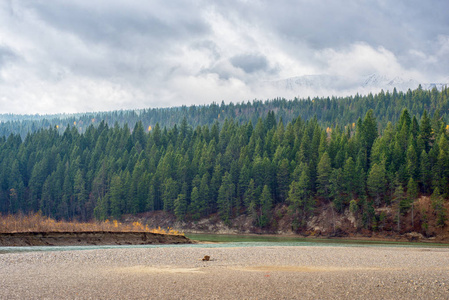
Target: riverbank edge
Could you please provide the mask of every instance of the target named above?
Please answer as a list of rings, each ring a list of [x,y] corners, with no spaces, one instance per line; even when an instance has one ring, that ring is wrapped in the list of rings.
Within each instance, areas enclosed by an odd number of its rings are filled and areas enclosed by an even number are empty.
[[[190,244],[194,242],[183,235],[174,235],[154,233],[144,232],[123,232],[101,231],[93,231],[89,232],[26,232],[0,233],[0,246],[76,246],[99,245],[146,245],[169,244]]]
[[[295,239],[327,242],[325,241],[346,242],[360,242],[377,244],[388,243],[410,243],[418,245],[431,245],[431,244],[449,247],[449,240],[434,238],[436,237],[427,238],[420,235],[415,235],[414,233],[401,235],[393,235],[389,236],[385,235],[379,235],[369,236],[363,235],[341,236],[323,236],[325,235],[315,236],[286,233],[217,233],[213,232],[185,231],[185,235],[190,237],[194,242],[203,243],[215,243],[215,241],[208,241],[202,239],[198,240],[194,237],[204,235],[227,237],[238,236],[258,239],[269,238],[278,238]],[[220,241],[216,242],[220,244]]]

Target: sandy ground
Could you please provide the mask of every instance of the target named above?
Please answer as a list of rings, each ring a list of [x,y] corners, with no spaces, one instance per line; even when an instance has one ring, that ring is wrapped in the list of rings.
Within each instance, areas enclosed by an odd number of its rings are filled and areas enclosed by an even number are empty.
[[[206,247],[114,249],[0,254],[0,299],[449,299],[449,249],[421,248],[345,247],[286,247],[270,246],[265,247],[210,248]],[[212,261],[202,262],[203,255],[209,255]]]

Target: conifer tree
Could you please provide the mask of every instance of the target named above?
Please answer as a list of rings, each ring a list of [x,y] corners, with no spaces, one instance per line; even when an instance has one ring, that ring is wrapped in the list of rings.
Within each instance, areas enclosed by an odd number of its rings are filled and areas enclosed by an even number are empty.
[[[201,181],[199,189],[199,194],[201,199],[200,202],[205,204],[204,205],[204,213],[206,214],[211,213],[212,205],[212,197],[210,196],[209,183],[209,177],[208,173],[205,173],[202,178]]]
[[[260,206],[260,215],[258,225],[262,228],[268,225],[271,219],[272,198],[268,185],[264,185],[264,187],[261,195]]]
[[[165,180],[165,181],[163,185],[163,192],[162,197],[164,210],[167,211],[173,211],[174,207],[174,202],[176,198],[177,200],[178,190],[178,184],[170,177]]]
[[[82,220],[86,221],[87,219],[86,213],[85,210],[85,204],[87,200],[88,195],[85,187],[85,183],[82,172],[81,170],[78,170],[75,176],[74,183],[74,194],[75,210],[77,214],[81,216]]]
[[[413,142],[411,142],[408,147],[406,155],[406,164],[407,162],[406,168],[408,175],[409,178],[417,179],[419,175],[419,165],[418,158],[415,147]]]
[[[247,213],[250,214],[254,206],[256,206],[255,185],[255,184],[253,179],[250,179],[247,190],[245,191],[244,198],[244,204],[247,209]]]
[[[345,192],[352,200],[354,197],[355,192],[356,194],[356,183],[357,179],[356,166],[351,156],[346,161],[343,168],[343,181],[344,179],[343,187],[345,191]]]
[[[370,194],[375,200],[375,204],[379,205],[381,200],[381,196],[385,194],[387,181],[386,183],[386,172],[385,168],[383,164],[374,164],[371,169],[368,176],[367,181],[367,187]]]
[[[299,177],[297,181],[292,181],[290,187],[287,201],[288,201],[290,205],[290,209],[304,221],[313,206],[311,201],[311,190],[309,170],[308,166],[305,164],[301,164],[299,170],[300,168],[300,173]]]
[[[431,122],[430,118],[428,118],[427,112],[425,109],[421,118],[420,127],[420,135],[424,143],[426,154],[430,149],[430,144],[432,137],[432,131]]]
[[[235,193],[234,194],[235,188],[230,175],[227,171],[223,176],[222,184],[219,189],[217,203],[218,208],[218,212],[223,220],[228,223],[232,213],[232,205],[234,201]]]
[[[329,200],[330,197],[330,179],[332,170],[329,155],[325,151],[317,167],[317,191],[319,196]]]
[[[204,210],[206,205],[202,202],[202,198],[200,196],[198,188],[196,186],[192,188],[191,197],[190,210],[192,217],[192,219],[197,220],[202,216]]]
[[[396,188],[394,194],[394,200],[397,212],[396,214],[397,230],[399,233],[400,229],[400,218],[402,213],[405,208],[404,206],[404,202],[405,196],[404,198],[404,193],[402,185],[399,183]]]
[[[411,178],[410,178],[408,183],[407,186],[407,190],[408,206],[412,207],[411,208],[411,215],[412,213],[411,219],[411,224],[413,229],[414,225],[414,203],[418,196],[418,186],[416,181]]]
[[[111,180],[109,196],[110,202],[110,209],[112,218],[116,220],[120,219],[123,212],[123,202],[124,192],[121,180],[121,177],[117,175],[114,175]],[[104,214],[103,210],[100,214]]]
[[[362,124],[362,139],[364,147],[366,150],[367,155],[368,159],[370,158],[371,150],[373,144],[378,135],[378,131],[377,124],[376,120],[373,114],[373,110],[369,110],[366,114]]]
[[[188,207],[187,200],[185,194],[178,194],[177,198],[174,201],[174,213],[177,219],[179,220],[183,220],[187,211],[187,205]]]
[[[290,171],[289,170],[289,163],[287,159],[283,159],[280,163],[278,167],[277,174],[277,194],[279,201],[280,202],[284,202],[286,199],[288,195],[289,185],[290,180],[289,175]]]

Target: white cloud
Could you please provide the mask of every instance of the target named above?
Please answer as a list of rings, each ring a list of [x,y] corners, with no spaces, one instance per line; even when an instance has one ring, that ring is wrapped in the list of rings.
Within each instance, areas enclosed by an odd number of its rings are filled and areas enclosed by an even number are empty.
[[[445,57],[447,58],[449,55],[449,35],[439,35],[438,38],[438,42],[439,48],[437,52],[437,55],[442,58]]]
[[[381,2],[367,3],[355,2],[345,5],[331,1],[326,4],[307,1],[252,2],[246,1],[211,2],[201,1],[156,1],[143,5],[138,1],[34,1],[0,1],[0,113],[50,113],[125,109],[208,103],[221,100],[238,102],[259,98],[265,99],[280,96],[279,89],[265,86],[260,82],[311,74],[329,74],[354,78],[376,73],[391,77],[400,76],[425,81],[447,78],[449,65],[449,42],[447,17],[440,13],[446,5],[431,2],[440,7],[432,19],[422,13],[423,5],[409,6],[403,3],[385,6]],[[360,17],[360,11],[371,11],[377,21]],[[398,18],[399,13],[403,14],[405,9],[416,13],[414,18]],[[341,18],[330,18],[337,15]]]
[[[368,44],[359,42],[351,45],[348,47],[340,50],[330,49],[326,49],[317,53],[317,57],[328,64],[326,72],[330,74],[344,76],[348,78],[358,79],[361,77],[376,73],[385,76],[392,78],[397,77],[395,76],[410,77],[419,76],[419,74],[412,70],[406,70],[400,65],[395,55],[390,51],[383,47],[374,48]]]

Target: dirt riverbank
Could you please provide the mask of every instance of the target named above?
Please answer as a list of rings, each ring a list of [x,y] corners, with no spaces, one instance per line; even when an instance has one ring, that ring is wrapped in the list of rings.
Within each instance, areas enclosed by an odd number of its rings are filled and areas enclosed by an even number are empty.
[[[142,232],[118,232],[96,231],[90,232],[29,232],[7,233],[0,233],[0,246],[62,246],[105,245],[136,245],[159,244],[180,244],[193,243],[187,237],[180,235],[172,235]]]

